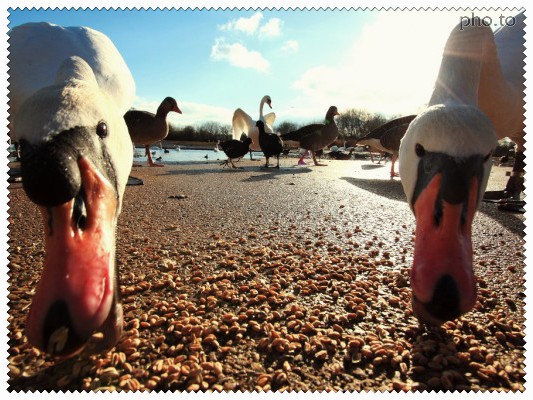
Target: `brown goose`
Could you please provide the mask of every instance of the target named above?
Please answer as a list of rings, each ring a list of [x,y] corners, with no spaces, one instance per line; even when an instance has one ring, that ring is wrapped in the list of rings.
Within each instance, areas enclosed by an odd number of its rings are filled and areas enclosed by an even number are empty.
[[[394,119],[375,129],[368,134],[357,141],[357,145],[368,145],[382,152],[390,153],[392,157],[391,169],[390,173],[391,177],[395,177],[399,175],[394,170],[394,166],[397,159],[401,140],[403,137],[409,125],[416,115],[410,115]]]
[[[154,163],[151,156],[149,149],[151,145],[165,139],[168,134],[169,128],[166,118],[168,113],[172,111],[176,112],[180,114],[182,113],[177,104],[176,100],[171,97],[166,97],[161,103],[157,110],[156,114],[145,111],[137,110],[129,110],[124,116],[130,135],[131,139],[134,144],[141,144],[145,146],[148,162],[150,166],[162,166],[164,165]]]
[[[323,166],[326,164],[319,164],[316,159],[316,153],[334,142],[338,135],[338,128],[334,120],[334,116],[339,115],[338,111],[336,106],[330,106],[326,115],[324,124],[311,124],[303,127],[295,131],[287,133],[281,136],[281,140],[294,141],[299,142],[299,147],[311,152],[314,164],[318,166]],[[300,166],[308,151],[306,151],[300,159],[298,163]]]

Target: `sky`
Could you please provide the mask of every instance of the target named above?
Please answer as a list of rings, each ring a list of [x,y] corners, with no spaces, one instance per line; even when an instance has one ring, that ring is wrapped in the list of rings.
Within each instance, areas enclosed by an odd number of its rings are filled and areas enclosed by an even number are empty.
[[[276,112],[275,125],[286,120],[300,123],[322,121],[329,106],[336,105],[340,111],[357,108],[380,113],[387,117],[416,113],[422,110],[430,97],[438,71],[445,42],[451,30],[465,17],[477,16],[491,19],[493,30],[499,26],[500,16],[509,17],[515,15],[517,11],[444,11],[290,10],[124,10],[9,10],[9,28],[31,21],[45,21],[65,26],[87,26],[105,33],[119,50],[133,74],[136,84],[136,97],[132,107],[154,112],[165,96],[173,96],[184,114],[169,113],[169,120],[178,126],[195,125],[213,121],[230,125],[235,108],[242,108],[254,119],[258,119],[260,99],[267,94],[272,97],[272,111],[265,106],[264,112]]]

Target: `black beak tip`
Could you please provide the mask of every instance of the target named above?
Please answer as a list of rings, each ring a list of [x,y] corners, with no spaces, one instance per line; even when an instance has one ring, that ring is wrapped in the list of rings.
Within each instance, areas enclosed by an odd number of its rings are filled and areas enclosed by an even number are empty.
[[[426,303],[420,302],[414,295],[412,300],[414,313],[421,322],[431,325],[439,326],[444,322],[456,319],[462,315],[460,307],[460,294],[455,280],[449,275],[445,275],[436,283],[433,296],[430,302]]]

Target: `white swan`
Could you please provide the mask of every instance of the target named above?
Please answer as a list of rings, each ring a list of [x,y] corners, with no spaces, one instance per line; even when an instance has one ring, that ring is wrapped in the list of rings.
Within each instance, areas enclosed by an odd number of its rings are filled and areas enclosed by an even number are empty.
[[[252,160],[252,151],[261,151],[259,143],[259,131],[256,125],[257,121],[252,119],[253,118],[240,108],[239,108],[234,111],[232,122],[233,132],[233,139],[240,140],[242,133],[243,133],[252,139],[252,143],[250,147],[250,157]],[[263,116],[263,110],[265,102],[271,109],[272,108],[270,95],[265,95],[260,101],[259,112],[259,120],[263,121],[265,125],[265,132],[269,133],[273,133],[273,126],[276,116],[273,111]]]
[[[10,133],[21,144],[22,152],[21,168],[24,188],[30,199],[37,204],[43,217],[43,227],[46,236],[44,269],[29,311],[26,328],[28,339],[35,346],[54,355],[69,356],[80,351],[94,332],[102,332],[105,336],[96,351],[113,346],[122,333],[122,313],[115,261],[115,231],[125,189],[133,158],[133,148],[123,116],[133,102],[135,86],[131,73],[115,46],[104,34],[89,28],[75,27],[66,28],[46,23],[30,23],[13,28],[10,32],[10,87],[9,100],[12,129]]]
[[[493,33],[490,28],[482,27],[479,20],[474,20],[469,27],[456,27],[451,33],[446,45],[436,84],[427,109],[411,123],[401,143],[399,154],[401,180],[409,203],[416,217],[416,235],[414,257],[411,275],[411,285],[413,292],[413,307],[420,320],[436,324],[455,318],[472,309],[476,301],[476,285],[472,265],[472,221],[486,187],[492,163],[491,154],[497,144],[497,138],[508,136],[517,143],[519,149],[523,149],[524,109],[524,80],[522,67],[524,63],[524,14],[516,16],[516,24]]]

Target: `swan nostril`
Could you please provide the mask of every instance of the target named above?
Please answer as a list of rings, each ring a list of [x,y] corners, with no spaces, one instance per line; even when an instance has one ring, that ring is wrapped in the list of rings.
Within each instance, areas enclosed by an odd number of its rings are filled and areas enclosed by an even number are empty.
[[[459,290],[455,281],[450,275],[443,275],[437,283],[435,287],[432,300],[424,305],[427,312],[433,317],[441,321],[453,320],[461,315],[460,306],[460,295]]]
[[[86,229],[87,219],[86,198],[85,193],[83,186],[82,186],[80,191],[74,199],[73,209],[72,213],[72,217],[75,225],[78,229],[82,230]]]

